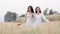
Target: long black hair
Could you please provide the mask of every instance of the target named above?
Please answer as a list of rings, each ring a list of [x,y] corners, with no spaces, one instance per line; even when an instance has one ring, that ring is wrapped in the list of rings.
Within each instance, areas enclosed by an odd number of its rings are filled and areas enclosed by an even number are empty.
[[[34,13],[33,7],[32,6],[28,6],[28,8],[27,12],[29,12],[29,8],[30,8],[32,13]]]
[[[37,13],[37,8],[38,8],[40,9],[39,12],[42,13],[41,10],[39,7],[37,7],[36,6],[35,13]]]

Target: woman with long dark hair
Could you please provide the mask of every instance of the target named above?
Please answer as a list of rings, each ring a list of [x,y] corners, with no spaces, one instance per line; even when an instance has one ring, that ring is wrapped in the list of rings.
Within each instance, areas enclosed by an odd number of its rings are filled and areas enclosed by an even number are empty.
[[[34,15],[34,11],[32,6],[28,6],[27,12],[26,15],[26,26],[30,27],[31,26],[32,26]]]
[[[35,19],[34,26],[40,26],[41,24],[42,19],[43,19],[47,22],[48,22],[50,21],[46,19],[44,15],[43,13],[42,15],[41,9],[38,7],[36,7],[35,12]]]

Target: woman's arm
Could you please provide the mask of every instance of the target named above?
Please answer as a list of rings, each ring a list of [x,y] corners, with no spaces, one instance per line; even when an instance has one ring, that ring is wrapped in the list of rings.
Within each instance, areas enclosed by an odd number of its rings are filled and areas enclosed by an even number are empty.
[[[49,23],[49,20],[45,18],[47,17],[44,16],[44,14],[42,14],[42,18],[47,22]]]
[[[35,14],[32,14],[32,19],[34,23],[35,21],[36,17],[35,19]]]

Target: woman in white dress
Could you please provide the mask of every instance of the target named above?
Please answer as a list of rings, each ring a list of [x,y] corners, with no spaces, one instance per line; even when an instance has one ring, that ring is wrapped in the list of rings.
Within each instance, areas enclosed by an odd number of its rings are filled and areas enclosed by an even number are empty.
[[[44,15],[43,13],[42,15],[41,9],[38,7],[36,7],[35,12],[35,18],[34,27],[42,25],[41,24],[42,19],[43,19],[47,22],[49,23],[49,20],[46,19]]]
[[[34,14],[33,16],[34,12],[33,7],[32,6],[28,6],[28,9],[26,15],[26,25],[27,27],[31,27],[33,22]]]

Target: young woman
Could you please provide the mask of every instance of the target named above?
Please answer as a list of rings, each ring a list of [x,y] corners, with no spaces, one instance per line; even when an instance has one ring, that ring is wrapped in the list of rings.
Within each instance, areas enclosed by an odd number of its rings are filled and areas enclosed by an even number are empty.
[[[41,9],[38,7],[36,7],[35,12],[35,19],[34,26],[40,26],[41,24],[42,19],[43,19],[47,22],[49,22],[45,17],[43,13],[42,15]]]
[[[26,26],[30,27],[31,26],[32,26],[34,15],[34,11],[32,6],[28,6],[28,9],[26,15]]]

